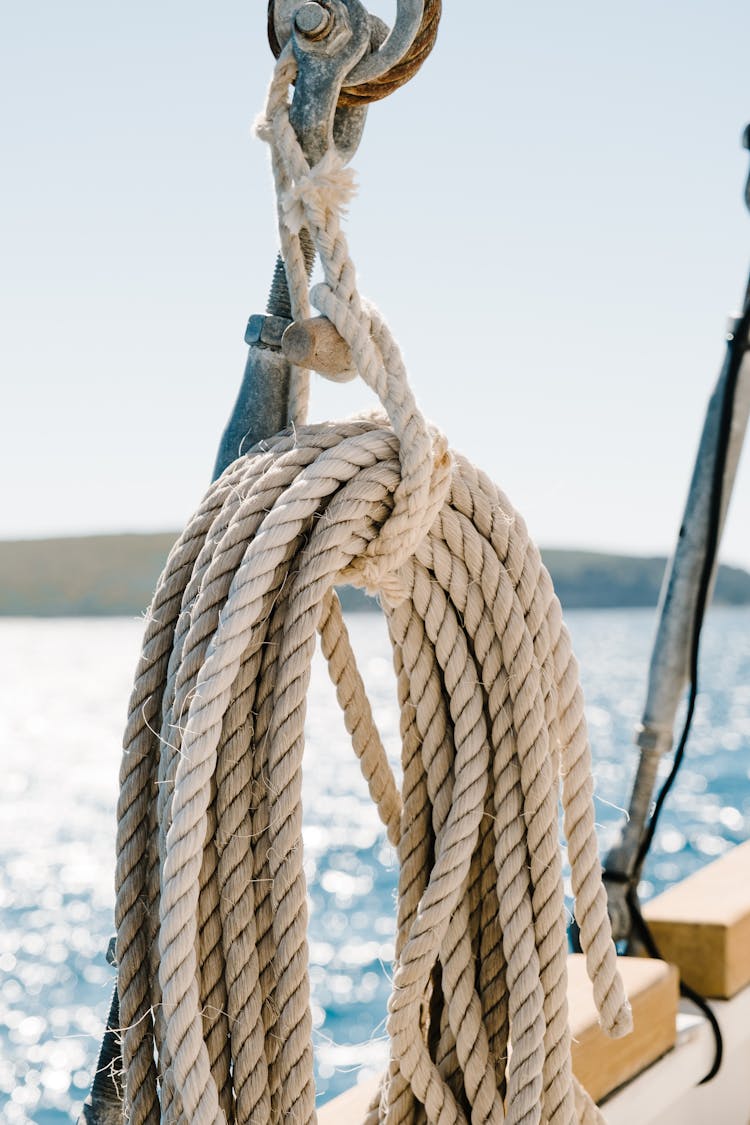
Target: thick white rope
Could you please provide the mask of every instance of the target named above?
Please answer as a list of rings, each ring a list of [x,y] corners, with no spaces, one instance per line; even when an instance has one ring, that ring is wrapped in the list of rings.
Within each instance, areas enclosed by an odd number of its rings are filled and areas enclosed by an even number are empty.
[[[386,415],[305,427],[306,373],[297,372],[292,428],[232,465],[211,489],[170,555],[153,600],[126,728],[119,809],[116,919],[127,1121],[200,1125],[315,1121],[301,798],[305,700],[317,630],[355,752],[401,864],[394,983],[387,1024],[392,1058],[368,1123],[589,1123],[602,1117],[572,1078],[566,994],[566,938],[558,823],[560,789],[581,940],[603,1026],[613,1036],[629,1030],[630,1012],[616,968],[594,830],[590,757],[576,664],[549,577],[519,515],[493,484],[427,426],[415,403],[398,348],[378,312],[362,300],[339,220],[352,180],[334,152],[311,171],[289,123],[288,91],[295,65],[288,52],[278,61],[260,134],[271,145],[282,244],[295,317],[308,315],[309,299],[299,231],[308,229],[325,276],[309,297],[349,343],[358,371],[380,399]],[[403,749],[403,782],[400,794],[387,762],[356,666],[333,585],[344,580],[380,594],[388,619],[397,675]]]

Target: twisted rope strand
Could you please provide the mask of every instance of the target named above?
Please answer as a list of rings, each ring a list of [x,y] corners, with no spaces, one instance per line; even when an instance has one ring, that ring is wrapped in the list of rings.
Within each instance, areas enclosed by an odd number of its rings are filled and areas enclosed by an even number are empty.
[[[522,520],[496,486],[427,426],[415,403],[399,350],[380,314],[360,297],[340,218],[340,201],[315,182],[288,121],[288,87],[296,71],[286,52],[274,77],[260,134],[271,145],[282,245],[295,315],[307,314],[310,300],[335,324],[386,413],[335,424],[304,426],[304,377],[293,405],[296,426],[238,460],[211,489],[171,554],[155,595],[131,701],[121,773],[116,907],[127,1121],[195,1125],[312,1125],[315,1118],[301,799],[306,698],[317,633],[363,776],[400,862],[393,990],[388,1015],[390,1066],[365,1120],[396,1125],[568,1125],[602,1121],[599,1111],[572,1079],[566,993],[566,941],[558,834],[560,799],[583,949],[603,1027],[612,1035],[628,1030],[630,1013],[616,968],[594,831],[590,753],[576,665],[552,584]],[[399,793],[358,671],[334,586],[344,580],[380,594],[393,647],[401,725],[403,779]],[[309,295],[298,233],[307,228],[322,262],[324,281]]]

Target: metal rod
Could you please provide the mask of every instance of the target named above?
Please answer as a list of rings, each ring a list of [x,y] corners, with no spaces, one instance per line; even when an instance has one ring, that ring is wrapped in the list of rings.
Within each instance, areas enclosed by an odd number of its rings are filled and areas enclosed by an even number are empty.
[[[631,930],[631,910],[627,896],[636,896],[643,858],[639,859],[648,824],[660,761],[672,749],[676,714],[688,682],[696,616],[705,576],[717,459],[725,454],[715,555],[706,598],[708,605],[716,578],[718,550],[750,415],[750,359],[748,353],[748,311],[750,307],[750,279],[746,291],[743,315],[730,325],[726,358],[708,406],[677,544],[664,578],[658,611],[658,623],[650,665],[646,701],[635,739],[641,751],[626,820],[605,861],[610,916],[615,940],[630,939],[637,945]],[[733,393],[731,425],[725,451],[723,418],[727,393]],[[750,147],[750,126],[743,137],[745,147]],[[750,177],[746,191],[746,201],[750,210]],[[736,386],[730,388],[729,381],[736,374]]]
[[[118,1083],[122,1068],[122,1062],[120,1050],[119,1015],[119,1002],[117,988],[115,985],[105,1031],[90,1092],[82,1108],[77,1125],[123,1125],[122,1091]]]
[[[280,431],[288,424],[291,365],[280,349],[281,332],[276,342],[262,339],[262,325],[258,326],[258,340],[252,340],[250,335],[254,321],[263,321],[261,317],[251,317],[245,337],[249,345],[247,360],[241,384],[229,418],[221,437],[211,480],[216,480],[230,464],[260,441]],[[278,256],[267,306],[268,317],[281,320],[281,331],[291,322],[291,308],[283,260]],[[308,275],[312,269],[315,252],[306,231],[301,231],[301,239]]]
[[[636,861],[648,819],[660,761],[672,749],[675,718],[688,680],[689,660],[699,590],[706,560],[706,537],[713,476],[718,450],[719,427],[723,400],[727,390],[728,360],[709,403],[683,520],[675,553],[666,573],[660,600],[658,625],[651,658],[646,702],[635,740],[641,751],[627,817],[619,838],[606,858],[605,868],[636,881],[640,876]],[[731,436],[724,476],[719,535],[723,527],[750,414],[750,359],[742,362],[735,400]],[[630,910],[626,901],[627,883],[608,883],[609,902],[615,940],[627,938],[630,932]],[[715,563],[710,588],[715,580]]]
[[[344,79],[373,45],[379,46],[383,39],[384,24],[370,16],[359,0],[335,0],[326,7],[312,2],[287,5],[298,71],[290,118],[308,162],[313,166],[333,143],[344,160],[351,159],[359,143],[367,116],[366,106],[337,106]],[[279,255],[276,264],[265,316],[251,316],[246,333],[249,351],[240,389],[220,442],[212,480],[250,447],[287,426],[291,365],[281,351],[281,337],[292,316],[284,262]],[[119,1036],[119,999],[116,985],[91,1091],[78,1118],[78,1125],[123,1125],[122,1093],[117,1084],[123,1068]],[[411,44],[423,10],[423,0],[404,0],[399,4],[397,25],[379,65],[386,70]],[[300,240],[309,276],[316,253],[307,231],[301,231]]]
[[[337,106],[341,85],[352,67],[367,49],[371,32],[369,16],[358,0],[350,0],[332,13],[312,3],[300,6],[293,18],[293,48],[299,65],[290,119],[308,161],[313,166],[333,143],[344,159],[350,159],[356,150],[364,127],[367,111],[366,107]],[[280,350],[280,332],[264,332],[263,318],[251,317],[246,335],[249,351],[238,395],[220,441],[212,479],[216,479],[235,460],[254,445],[285,428],[289,422],[289,398],[291,365]],[[290,322],[292,315],[284,265],[279,256],[276,265],[267,310],[270,317]],[[302,231],[301,238],[308,274],[312,268],[315,252],[307,232]],[[321,14],[325,19],[320,25],[315,18]]]

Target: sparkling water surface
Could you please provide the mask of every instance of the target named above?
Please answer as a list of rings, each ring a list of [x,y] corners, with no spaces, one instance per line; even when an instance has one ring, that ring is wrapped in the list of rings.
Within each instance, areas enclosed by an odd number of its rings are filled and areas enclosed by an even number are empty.
[[[143,623],[135,619],[49,620],[0,620],[0,777],[0,1120],[5,1125],[60,1125],[74,1120],[90,1084],[114,975],[104,956],[112,929],[114,821],[121,734]],[[310,950],[317,1085],[322,1102],[384,1064],[384,1017],[393,937],[396,866],[345,733],[322,661],[317,661],[309,699],[305,777],[305,862],[311,897]],[[750,608],[712,610],[703,636],[701,688],[688,755],[661,823],[642,886],[645,898],[694,870],[750,835]],[[605,849],[626,803],[635,763],[632,733],[643,703],[654,613],[632,611],[572,611],[567,617],[582,671],[597,777],[597,819]],[[389,648],[382,618],[362,613],[350,621],[354,644],[389,756],[398,764],[398,718]]]

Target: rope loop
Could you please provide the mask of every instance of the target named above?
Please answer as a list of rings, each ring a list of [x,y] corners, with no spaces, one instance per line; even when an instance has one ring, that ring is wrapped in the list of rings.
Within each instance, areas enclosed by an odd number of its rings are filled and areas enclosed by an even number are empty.
[[[369,545],[366,559],[353,564],[347,577],[358,578],[366,589],[377,589],[413,555],[447,496],[450,483],[450,459],[443,435],[432,435],[416,403],[399,347],[378,310],[359,295],[356,272],[341,225],[342,211],[354,191],[353,175],[332,149],[311,169],[290,123],[288,90],[297,68],[289,46],[282,53],[269,92],[265,114],[257,133],[270,145],[279,203],[278,211],[281,243],[291,250],[303,226],[307,229],[320,258],[325,280],[313,288],[309,296],[313,305],[333,323],[351,350],[356,370],[380,400],[400,444],[401,481],[395,493],[393,509],[377,540]],[[307,285],[307,275],[299,273],[299,255],[291,251],[284,259],[291,293]],[[397,578],[390,580],[390,596],[398,598],[402,585]]]
[[[126,1118],[130,1125],[313,1125],[316,1121],[301,802],[306,697],[317,633],[356,756],[400,865],[393,990],[388,1010],[389,1065],[366,1125],[569,1125],[601,1122],[601,1114],[572,1078],[566,992],[567,942],[559,836],[560,799],[581,943],[603,1027],[614,1036],[627,1031],[631,1015],[616,965],[596,844],[590,755],[577,667],[550,579],[519,515],[498,488],[427,425],[415,402],[398,347],[378,310],[361,298],[340,223],[344,194],[335,164],[310,170],[289,125],[287,92],[294,61],[282,54],[259,132],[271,145],[282,244],[295,317],[310,304],[298,236],[305,225],[321,257],[324,279],[311,298],[348,341],[361,376],[379,397],[385,413],[336,423],[305,425],[305,373],[299,373],[295,425],[242,456],[214,483],[170,554],[151,606],[125,733],[118,812],[116,925]],[[380,594],[393,647],[402,747],[400,788],[387,759],[354,657],[334,586],[344,579]]]

